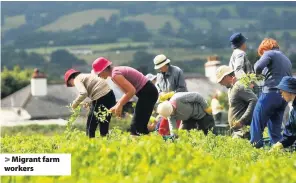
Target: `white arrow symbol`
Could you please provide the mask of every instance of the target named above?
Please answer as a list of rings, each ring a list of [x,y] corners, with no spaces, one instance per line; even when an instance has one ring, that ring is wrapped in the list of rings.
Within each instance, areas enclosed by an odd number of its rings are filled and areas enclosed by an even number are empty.
[[[6,157],[5,158],[5,162],[9,161],[10,159]]]

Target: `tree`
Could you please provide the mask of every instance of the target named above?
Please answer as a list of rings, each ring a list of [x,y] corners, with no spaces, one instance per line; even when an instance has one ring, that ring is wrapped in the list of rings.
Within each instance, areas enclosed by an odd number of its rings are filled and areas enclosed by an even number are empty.
[[[153,60],[155,56],[154,54],[151,54],[144,51],[138,51],[133,55],[133,59],[131,63],[131,66],[135,68],[144,74],[147,74],[151,72],[154,72],[153,64]]]
[[[172,26],[170,22],[168,21],[167,21],[162,28],[159,29],[159,33],[162,35],[167,36],[174,36],[174,34],[175,34]]]
[[[11,70],[8,70],[5,66],[1,73],[1,99],[17,91],[26,86],[30,83],[30,79],[32,75],[33,71],[33,69],[22,69],[18,66],[13,66],[15,67]]]
[[[53,52],[52,52],[50,57],[51,63],[59,65],[64,68],[69,68],[74,66],[75,65],[85,65],[86,63],[82,60],[79,59],[72,54],[70,53],[66,50],[57,50]]]
[[[296,53],[292,53],[289,57],[290,60],[292,64],[293,70],[296,70]]]
[[[231,14],[229,13],[228,9],[224,8],[222,8],[219,12],[217,16],[218,18],[227,19],[231,18]]]
[[[286,31],[284,32],[283,33],[281,38],[286,41],[291,41],[292,39],[292,37],[290,33]]]
[[[269,33],[268,33],[267,37],[268,35],[268,37],[276,40],[277,38],[275,34],[276,33],[271,32]]]

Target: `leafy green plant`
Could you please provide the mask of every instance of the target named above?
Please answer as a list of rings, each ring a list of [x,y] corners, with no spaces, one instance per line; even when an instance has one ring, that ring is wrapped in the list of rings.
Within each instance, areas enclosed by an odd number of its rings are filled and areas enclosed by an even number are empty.
[[[112,112],[107,108],[103,105],[100,105],[98,108],[98,112],[95,112],[94,110],[94,114],[97,119],[102,122],[108,122],[107,117],[111,116],[112,114]]]
[[[262,75],[257,75],[253,73],[249,74],[246,74],[239,79],[239,82],[245,86],[245,87],[249,87],[250,85],[254,83],[259,84],[260,84],[264,81],[265,77]]]

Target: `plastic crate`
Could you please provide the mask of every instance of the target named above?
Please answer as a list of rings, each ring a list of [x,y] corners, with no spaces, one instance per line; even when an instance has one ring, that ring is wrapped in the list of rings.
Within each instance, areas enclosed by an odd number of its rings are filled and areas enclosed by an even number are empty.
[[[216,124],[213,131],[214,134],[218,135],[231,136],[231,132],[230,128],[228,124]]]

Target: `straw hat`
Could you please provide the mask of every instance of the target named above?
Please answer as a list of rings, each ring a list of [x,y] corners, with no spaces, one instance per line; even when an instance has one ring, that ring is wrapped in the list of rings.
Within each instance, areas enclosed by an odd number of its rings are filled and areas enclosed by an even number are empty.
[[[155,70],[157,70],[161,68],[167,64],[171,62],[170,61],[165,55],[161,54],[159,55],[157,55],[154,59]]]

